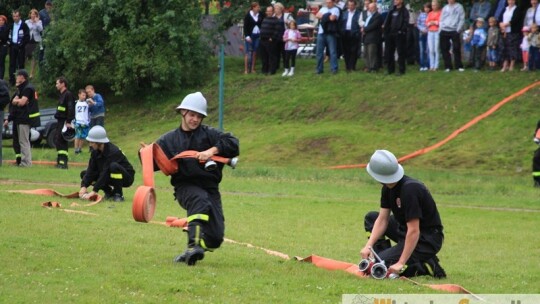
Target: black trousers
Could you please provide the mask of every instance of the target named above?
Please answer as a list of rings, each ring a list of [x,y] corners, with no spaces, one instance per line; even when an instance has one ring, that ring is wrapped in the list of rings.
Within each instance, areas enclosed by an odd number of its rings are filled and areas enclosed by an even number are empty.
[[[484,55],[486,47],[485,45],[483,46],[472,46],[471,56],[473,67],[478,70],[482,68],[484,63],[484,59],[485,57]]]
[[[398,54],[398,60],[399,72],[404,75],[406,68],[406,64],[407,47],[406,34],[402,33],[392,33],[386,36],[385,44],[385,55],[387,63],[387,69],[388,73],[395,73],[395,60],[394,56],[396,49]]]
[[[259,56],[261,60],[262,64],[261,72],[264,74],[275,74],[277,69],[277,62],[278,58],[275,49],[275,44],[271,41],[265,39],[261,39],[259,47]]]
[[[64,119],[58,119],[55,131],[55,135],[54,142],[56,147],[57,153],[57,162],[58,164],[67,165],[68,163],[68,149],[69,143],[63,138],[62,134],[62,130],[66,120]]]
[[[25,61],[25,47],[23,46],[15,45],[11,45],[9,49],[10,49],[9,54],[10,54],[9,59],[10,64],[9,67],[9,80],[11,85],[15,85],[15,75],[16,71],[20,69],[24,69]]]
[[[103,169],[107,171],[107,179],[105,183],[107,187],[103,190],[107,195],[111,195],[118,194],[123,195],[123,191],[122,188],[129,187],[133,184],[134,180],[134,175],[128,171],[126,169],[116,162],[111,162],[109,167]],[[86,170],[82,170],[80,174],[82,180],[86,174]]]
[[[284,67],[285,69],[294,68],[295,66],[297,51],[297,49],[293,49],[295,50],[286,50],[285,53]]]
[[[188,240],[188,248],[197,245],[207,250],[212,250],[220,247],[223,241],[225,228],[223,211],[221,200],[221,196],[217,188],[203,188],[199,186],[191,184],[183,184],[175,188],[175,197],[181,206],[187,211],[189,235]]]
[[[442,246],[444,238],[444,235],[442,231],[434,230],[429,231],[421,231],[417,245],[407,263],[408,268],[403,275],[407,276],[424,275],[428,274],[421,265],[424,262],[434,257],[440,250]],[[385,261],[387,267],[397,263],[404,249],[406,232],[399,224],[392,215],[390,219],[386,230],[384,236],[397,243],[396,245],[380,252],[377,252],[381,259]],[[365,229],[367,232],[371,232],[374,224],[380,212],[373,211],[366,214],[364,221]]]
[[[353,33],[350,31],[346,31],[342,36],[343,54],[347,71],[356,70],[356,66],[358,57],[358,49],[360,45],[360,37],[359,33]]]
[[[4,79],[5,73],[5,60],[7,56],[8,52],[8,46],[6,45],[0,45],[0,79]]]
[[[445,69],[458,69],[463,68],[461,57],[461,41],[459,33],[454,31],[450,32],[446,31],[440,31],[440,48],[444,62]],[[454,65],[452,65],[452,61],[450,53],[452,47],[452,52],[454,59]]]
[[[540,186],[540,148],[538,148],[535,152],[533,158],[532,165],[533,177],[535,184],[535,186]]]

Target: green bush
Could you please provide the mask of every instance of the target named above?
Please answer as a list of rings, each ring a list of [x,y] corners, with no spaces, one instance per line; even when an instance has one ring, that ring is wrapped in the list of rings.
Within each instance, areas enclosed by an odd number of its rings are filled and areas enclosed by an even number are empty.
[[[45,35],[45,61],[41,75],[42,82],[49,84],[54,83],[56,77],[63,75],[72,83],[71,88],[83,86],[89,82],[110,89],[117,95],[138,96],[200,84],[209,68],[208,60],[211,49],[200,26],[201,9],[197,0],[174,0],[168,1],[114,0],[76,1],[56,0],[54,10],[54,20],[47,29]]]

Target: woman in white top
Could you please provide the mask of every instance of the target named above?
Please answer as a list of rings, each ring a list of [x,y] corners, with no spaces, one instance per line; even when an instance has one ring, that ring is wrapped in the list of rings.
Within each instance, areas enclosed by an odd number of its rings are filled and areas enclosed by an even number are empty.
[[[39,18],[39,12],[35,9],[31,9],[29,16],[31,18],[25,21],[29,29],[30,39],[25,48],[25,55],[27,59],[31,59],[31,69],[29,77],[33,78],[35,70],[36,61],[33,54],[37,45],[41,46],[42,39],[41,34],[43,30],[42,22]]]
[[[498,20],[502,20],[499,25],[502,35],[502,47],[501,58],[503,61],[503,66],[500,72],[513,71],[515,62],[519,55],[520,50],[519,49],[521,30],[523,22],[521,18],[520,11],[515,4],[516,0],[507,0],[508,5]]]

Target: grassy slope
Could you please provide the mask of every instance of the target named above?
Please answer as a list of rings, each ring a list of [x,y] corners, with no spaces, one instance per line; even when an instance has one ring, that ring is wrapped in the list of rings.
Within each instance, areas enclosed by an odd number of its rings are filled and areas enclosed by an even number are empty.
[[[295,255],[306,256],[313,253],[354,263],[363,240],[361,215],[375,207],[379,189],[362,170],[325,170],[326,165],[366,163],[374,149],[388,148],[400,156],[435,143],[500,100],[537,79],[534,73],[421,73],[414,71],[400,78],[358,73],[319,77],[313,76],[314,62],[300,59],[295,77],[288,79],[241,74],[241,60],[227,60],[225,129],[234,132],[241,140],[241,163],[237,171],[228,170],[222,186],[227,224],[227,237]],[[87,209],[99,215],[91,217],[44,211],[35,204],[46,199],[0,192],[0,201],[11,205],[0,212],[0,225],[10,228],[2,236],[0,282],[0,298],[8,302],[162,302],[167,300],[212,303],[307,303],[338,302],[342,293],[426,293],[434,291],[402,282],[358,281],[343,273],[329,273],[312,266],[286,262],[257,250],[226,244],[216,254],[210,254],[197,268],[171,267],[169,260],[184,247],[185,239],[178,230],[132,222],[130,203],[118,206],[107,203]],[[530,158],[535,147],[530,140],[537,118],[535,111],[539,90],[534,88],[440,149],[405,163],[407,173],[425,181],[437,199],[446,228],[445,247],[440,256],[451,277],[443,283],[459,283],[477,293],[538,293],[539,270],[537,260],[539,235],[527,232],[537,224],[538,192],[531,188]],[[111,138],[135,162],[139,141],[151,142],[164,132],[178,125],[179,118],[172,111],[187,91],[174,96],[144,103],[144,107],[134,107],[135,100],[108,100],[107,127]],[[78,182],[77,168],[59,172],[51,168],[35,167],[31,171],[5,167],[0,169],[0,182],[6,182],[8,178],[39,182],[35,185],[0,184],[0,189],[25,188],[54,188],[65,193],[73,191]],[[172,200],[167,178],[157,176],[159,203],[155,219],[161,222],[168,215],[184,215]],[[216,81],[201,89],[209,101],[211,117],[205,122],[217,126],[217,85]],[[56,151],[36,148],[34,159],[54,160]],[[508,207],[536,212],[489,211],[470,207]],[[131,201],[135,186],[126,191],[126,201]],[[11,147],[5,147],[5,158],[13,158]],[[87,154],[71,157],[75,161],[86,161]],[[69,183],[64,185],[46,185],[39,181]],[[428,278],[419,278],[422,283],[434,282]],[[66,206],[72,200],[59,200]],[[516,266],[509,260],[520,260]]]

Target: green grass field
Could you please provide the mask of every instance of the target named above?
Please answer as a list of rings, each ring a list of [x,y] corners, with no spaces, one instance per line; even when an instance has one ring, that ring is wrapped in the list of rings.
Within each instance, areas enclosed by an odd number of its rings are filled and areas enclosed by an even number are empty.
[[[420,73],[415,70],[400,78],[360,73],[315,77],[313,60],[299,60],[296,76],[288,79],[242,74],[241,60],[227,59],[224,127],[241,139],[240,165],[234,170],[226,168],[221,188],[226,220],[226,238],[302,257],[314,254],[354,263],[359,261],[358,253],[365,241],[363,214],[378,207],[380,187],[363,169],[329,170],[327,166],[365,163],[376,148],[388,149],[401,156],[437,142],[503,98],[537,80],[535,73]],[[131,200],[141,177],[136,153],[140,141],[151,142],[164,132],[178,126],[179,119],[172,110],[189,90],[157,100],[109,100],[106,124],[111,140],[122,147],[137,169],[136,185],[125,191],[125,204],[107,202],[91,207],[68,207],[74,200],[12,193],[7,190],[51,188],[66,194],[78,190],[80,166],[61,171],[48,167],[17,168],[4,164],[0,169],[0,227],[0,303],[154,303],[167,301],[199,303],[340,303],[342,294],[361,293],[437,293],[432,289],[401,281],[360,279],[341,271],[331,272],[306,264],[269,255],[259,249],[227,242],[194,267],[172,264],[172,258],[185,248],[186,238],[179,229],[135,222],[131,215]],[[437,202],[445,228],[445,243],[439,257],[448,275],[448,279],[416,278],[421,283],[448,283],[459,284],[475,293],[540,293],[540,237],[535,230],[539,223],[539,190],[532,187],[530,163],[535,146],[531,139],[537,119],[538,89],[532,89],[439,149],[404,163],[406,173],[425,182]],[[168,215],[182,217],[186,214],[173,199],[168,179],[159,173],[156,178],[158,204],[154,220],[163,222]],[[210,115],[206,123],[217,126],[217,83],[213,80],[200,89],[209,99]],[[83,215],[42,208],[41,203],[50,200],[61,202],[64,208],[90,212],[95,215]],[[35,147],[34,160],[55,160],[55,150]],[[4,159],[13,159],[9,140],[4,142]],[[87,161],[88,153],[71,157],[71,161]]]

